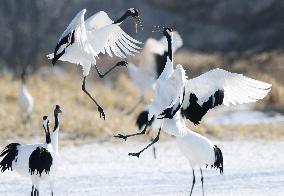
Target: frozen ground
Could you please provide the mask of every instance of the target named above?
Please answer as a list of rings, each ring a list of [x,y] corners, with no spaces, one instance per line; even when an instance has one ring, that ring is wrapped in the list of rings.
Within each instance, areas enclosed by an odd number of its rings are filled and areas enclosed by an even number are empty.
[[[113,195],[117,196],[150,195],[188,195],[191,184],[192,173],[185,158],[181,155],[173,140],[172,142],[160,142],[157,146],[158,159],[154,160],[152,156],[152,151],[150,150],[145,153],[138,159],[134,157],[129,157],[127,152],[133,152],[141,148],[146,143],[122,142],[117,144],[105,143],[97,143],[61,149],[62,164],[57,181],[56,186],[55,196],[75,196]],[[223,141],[214,141],[223,150],[224,158],[224,176],[220,176],[216,170],[204,170],[205,182],[205,195],[232,196],[270,196],[284,196],[284,141],[265,141],[239,141],[235,142]],[[30,181],[14,173],[9,172],[0,175],[0,196],[19,196],[24,195],[28,196],[31,188]],[[197,181],[193,195],[201,196],[201,183],[199,179],[199,172],[197,172]],[[41,188],[41,195],[50,195],[45,183]]]

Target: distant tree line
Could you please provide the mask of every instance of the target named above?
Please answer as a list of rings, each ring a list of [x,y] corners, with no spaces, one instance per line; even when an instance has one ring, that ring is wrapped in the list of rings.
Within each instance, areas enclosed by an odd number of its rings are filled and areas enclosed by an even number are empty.
[[[284,1],[274,0],[256,0],[252,1],[244,0],[145,0],[141,1],[135,0],[0,0],[0,70],[3,65],[16,72],[20,72],[23,66],[29,65],[33,67],[40,65],[47,62],[45,55],[53,50],[58,38],[74,15],[83,8],[87,8],[86,18],[91,15],[100,10],[105,10],[109,13],[111,18],[119,17],[127,8],[134,7],[139,8],[144,27],[144,31],[138,33],[135,37],[143,41],[148,37],[161,37],[159,33],[153,34],[151,31],[154,25],[170,25],[180,32],[184,40],[185,47],[192,50],[211,52],[227,52],[234,51],[238,52],[272,50],[284,48]],[[124,27],[130,34],[134,33],[133,22],[125,22]]]

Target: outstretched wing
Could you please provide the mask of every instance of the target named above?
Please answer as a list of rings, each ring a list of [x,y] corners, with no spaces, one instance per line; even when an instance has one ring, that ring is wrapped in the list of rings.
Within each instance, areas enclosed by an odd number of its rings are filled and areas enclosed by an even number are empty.
[[[131,37],[122,30],[117,24],[113,24],[113,22],[105,12],[100,11],[86,20],[85,23],[87,31],[88,38],[92,46],[97,54],[101,53],[105,54],[106,52],[109,56],[113,56],[113,54],[121,58],[126,58],[126,55],[133,55],[133,53],[138,53],[141,48],[136,44],[143,44]]]
[[[97,29],[96,30],[88,31],[88,38],[90,42],[90,43],[96,52],[97,54],[101,53],[105,54],[106,53],[110,56],[112,57],[113,55],[117,56],[121,58],[126,58],[126,55],[134,55],[134,53],[138,53],[141,48],[136,44],[142,44],[142,43],[134,39],[124,32],[119,26],[115,25],[108,25],[108,26]]]
[[[196,125],[199,124],[202,118],[207,112],[210,109],[222,104],[226,106],[239,104],[246,103],[255,102],[265,97],[271,89],[271,84],[252,79],[247,77],[240,74],[233,73],[220,69],[215,69],[208,72],[190,80],[188,80],[185,86],[185,92],[186,90],[184,101],[182,106],[181,113],[184,117],[188,119]]]
[[[93,30],[98,29],[104,27],[113,23],[113,20],[110,19],[107,13],[103,11],[100,11],[90,17],[86,20],[85,21],[85,25],[87,30]]]
[[[80,62],[82,61],[86,61],[95,62],[95,58],[93,57],[97,56],[97,55],[89,43],[88,40],[84,23],[84,15],[86,11],[84,8],[83,10],[78,13],[73,19],[68,26],[61,36],[56,46],[53,54],[51,54],[47,55],[48,59],[52,59],[52,63],[55,64],[57,60],[61,60],[66,61],[73,63],[84,65],[85,62]],[[83,55],[85,57],[80,57]],[[92,63],[87,63],[90,64]]]

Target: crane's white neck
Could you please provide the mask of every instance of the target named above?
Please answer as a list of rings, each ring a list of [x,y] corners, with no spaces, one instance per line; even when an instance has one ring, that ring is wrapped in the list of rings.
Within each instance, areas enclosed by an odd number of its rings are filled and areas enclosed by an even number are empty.
[[[57,130],[52,132],[51,137],[51,144],[55,153],[58,153],[58,141],[59,133],[58,135],[59,131],[59,127]]]
[[[51,135],[51,142],[53,149],[57,154],[58,152],[58,145],[59,129],[59,123],[58,114],[56,113],[54,114],[55,122],[54,129]]]
[[[22,83],[20,88],[22,89],[20,90],[24,91],[22,92],[27,91],[27,85],[24,83]]]

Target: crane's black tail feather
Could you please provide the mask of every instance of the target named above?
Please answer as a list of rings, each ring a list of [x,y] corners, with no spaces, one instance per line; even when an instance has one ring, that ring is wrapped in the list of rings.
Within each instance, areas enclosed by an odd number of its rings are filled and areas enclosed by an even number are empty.
[[[223,175],[223,158],[222,151],[215,145],[214,144],[215,159],[214,165],[212,165],[213,167],[220,170],[220,174]]]
[[[17,147],[21,144],[17,143],[12,143],[8,145],[7,145],[2,152],[1,151],[0,157],[4,157],[3,158],[0,163],[0,168],[2,173],[6,171],[7,169],[12,171],[12,164],[13,162],[16,158],[18,154],[18,150]]]

